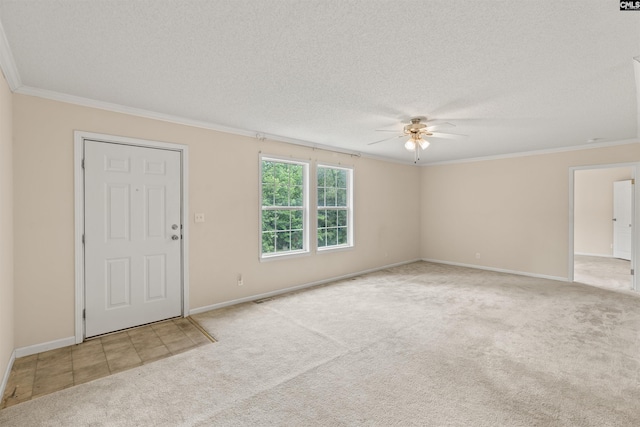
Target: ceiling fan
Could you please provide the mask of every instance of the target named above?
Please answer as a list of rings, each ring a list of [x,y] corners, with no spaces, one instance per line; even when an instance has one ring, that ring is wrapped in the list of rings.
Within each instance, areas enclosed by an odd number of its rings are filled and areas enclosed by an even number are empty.
[[[408,138],[404,145],[407,150],[414,152],[414,164],[419,160],[419,148],[423,150],[429,147],[430,142],[424,138],[454,138],[466,135],[450,134],[448,133],[434,132],[437,128],[444,126],[453,126],[451,123],[441,122],[430,124],[422,123],[423,117],[415,117],[410,119],[410,123],[404,126],[401,135],[395,136],[370,143],[367,145],[374,145],[386,141],[401,138]],[[399,132],[395,130],[378,130],[385,132]],[[433,122],[433,120],[425,120],[425,122]]]

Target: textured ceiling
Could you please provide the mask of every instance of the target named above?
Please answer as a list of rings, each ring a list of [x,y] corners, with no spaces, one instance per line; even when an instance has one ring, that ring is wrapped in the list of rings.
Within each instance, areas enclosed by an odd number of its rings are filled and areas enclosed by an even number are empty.
[[[621,12],[618,0],[458,1],[306,0],[148,1],[0,0],[0,19],[19,77],[19,91],[34,93],[41,89],[226,127],[341,148],[402,161],[414,160],[397,139],[374,145],[367,144],[390,135],[375,129],[399,129],[412,115],[445,120],[456,126],[445,131],[469,135],[456,140],[434,139],[421,158],[426,163],[582,145],[597,137],[600,143],[638,138],[638,103],[633,58],[640,56],[640,12]]]

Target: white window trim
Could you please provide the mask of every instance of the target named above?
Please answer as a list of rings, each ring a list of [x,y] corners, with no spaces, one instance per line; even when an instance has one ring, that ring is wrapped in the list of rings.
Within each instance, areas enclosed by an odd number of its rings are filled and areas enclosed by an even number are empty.
[[[315,181],[314,187],[316,196],[315,195],[314,214],[315,219],[314,228],[314,233],[315,237],[314,242],[317,253],[322,253],[352,250],[355,246],[354,217],[353,189],[354,185],[354,167],[337,164],[332,164],[324,162],[317,162],[314,173]],[[317,171],[319,167],[338,169],[347,171],[347,183],[348,235],[347,243],[348,244],[318,247],[317,244],[318,231],[317,220],[317,213],[320,208],[317,202]]]
[[[258,190],[259,196],[259,203],[258,230],[259,242],[258,246],[259,258],[260,262],[307,256],[311,255],[310,244],[310,199],[309,195],[310,191],[310,183],[309,179],[310,173],[310,162],[307,160],[270,155],[260,153],[259,158]],[[303,249],[299,250],[278,253],[262,254],[262,214],[263,210],[262,189],[262,165],[263,161],[270,161],[301,165],[303,166]]]

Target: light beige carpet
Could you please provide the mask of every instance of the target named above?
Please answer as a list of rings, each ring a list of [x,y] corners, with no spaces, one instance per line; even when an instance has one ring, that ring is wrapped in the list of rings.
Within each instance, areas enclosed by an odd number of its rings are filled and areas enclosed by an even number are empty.
[[[627,260],[613,258],[578,255],[574,255],[574,281],[577,282],[617,290],[631,290],[631,263]]]
[[[195,316],[219,342],[158,362],[43,397],[0,411],[0,426],[74,425],[157,426],[342,426],[353,425],[404,426],[639,426],[640,418],[640,299],[634,295],[585,286],[420,262],[277,298],[260,304],[250,303]]]

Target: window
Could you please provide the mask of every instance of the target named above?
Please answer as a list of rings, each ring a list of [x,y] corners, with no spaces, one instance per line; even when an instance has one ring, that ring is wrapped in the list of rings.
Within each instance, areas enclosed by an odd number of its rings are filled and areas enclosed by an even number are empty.
[[[261,162],[261,197],[262,201],[261,216],[261,254],[263,258],[271,256],[308,252],[307,236],[308,222],[307,207],[308,203],[307,190],[308,163],[262,157]]]
[[[353,245],[352,185],[352,169],[322,165],[318,165],[317,170],[317,244],[319,250],[337,247],[348,247]]]

